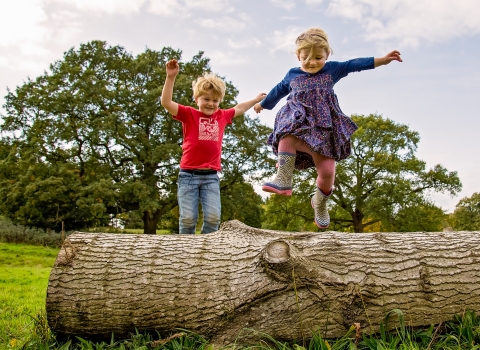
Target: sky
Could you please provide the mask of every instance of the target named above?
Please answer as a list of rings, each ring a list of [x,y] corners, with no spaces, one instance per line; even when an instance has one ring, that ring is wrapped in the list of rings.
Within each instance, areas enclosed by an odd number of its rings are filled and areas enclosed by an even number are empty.
[[[450,171],[457,171],[464,188],[455,198],[445,194],[431,194],[431,200],[448,212],[452,212],[459,200],[480,191],[480,161],[479,150],[480,114],[478,104],[480,100],[480,0],[187,0],[5,0],[0,3],[0,105],[4,105],[8,87],[12,91],[29,77],[33,79],[48,70],[51,63],[62,59],[64,52],[92,40],[102,40],[113,46],[119,45],[136,55],[148,48],[154,50],[170,47],[182,50],[182,61],[188,61],[201,50],[210,60],[212,70],[235,85],[239,91],[237,102],[253,99],[259,92],[267,92],[281,80],[289,69],[299,65],[295,52],[294,38],[309,27],[320,27],[327,32],[333,52],[329,59],[339,61],[368,56],[380,57],[395,49],[400,50],[404,63],[396,62],[368,71],[351,74],[336,84],[335,89],[342,110],[346,115],[378,113],[419,133],[421,138],[416,155],[425,161],[428,169],[440,163]],[[276,113],[284,101],[280,101],[275,109],[262,111],[259,116],[261,122],[272,127]],[[255,114],[253,109],[246,113]]]

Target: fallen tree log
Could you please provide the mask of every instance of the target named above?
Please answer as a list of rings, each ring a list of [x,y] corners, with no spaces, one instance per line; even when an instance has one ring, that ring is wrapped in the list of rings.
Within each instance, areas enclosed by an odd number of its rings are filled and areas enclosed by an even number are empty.
[[[242,331],[248,329],[264,332],[280,340],[309,338],[312,331],[320,331],[322,336],[332,338],[343,336],[353,323],[359,323],[367,332],[376,332],[385,315],[392,309],[402,310],[408,323],[413,326],[437,324],[469,309],[480,312],[480,232],[398,233],[374,233],[352,234],[333,232],[322,233],[269,231],[251,228],[238,221],[231,221],[223,224],[219,231],[208,235],[166,235],[162,236],[92,233],[75,233],[66,239],[50,275],[46,303],[47,319],[52,330],[61,336],[79,336],[91,339],[110,336],[112,331],[117,336],[125,336],[136,330],[156,330],[165,335],[179,328],[189,329],[210,338],[213,344],[227,344],[232,342],[242,333],[244,343],[256,341],[255,333]]]

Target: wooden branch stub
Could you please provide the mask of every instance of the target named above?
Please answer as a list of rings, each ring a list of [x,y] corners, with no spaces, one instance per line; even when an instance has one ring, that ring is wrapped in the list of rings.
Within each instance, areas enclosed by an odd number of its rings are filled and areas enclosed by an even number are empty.
[[[272,241],[272,242],[268,243],[264,251],[264,257],[267,262],[271,264],[276,264],[289,262],[290,258],[290,247],[287,242],[282,240]]]

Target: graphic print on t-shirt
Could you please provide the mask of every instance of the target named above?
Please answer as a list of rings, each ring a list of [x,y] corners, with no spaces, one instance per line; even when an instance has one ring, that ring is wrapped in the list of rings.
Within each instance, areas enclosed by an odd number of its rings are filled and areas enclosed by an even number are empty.
[[[219,132],[219,128],[217,120],[210,118],[204,118],[200,117],[199,122],[199,140],[219,141],[218,140]]]

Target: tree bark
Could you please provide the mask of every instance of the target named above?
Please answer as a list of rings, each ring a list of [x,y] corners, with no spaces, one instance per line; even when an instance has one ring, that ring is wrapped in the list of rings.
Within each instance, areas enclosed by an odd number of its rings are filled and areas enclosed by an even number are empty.
[[[144,224],[144,234],[155,235],[156,235],[156,228],[158,220],[160,216],[160,211],[156,210],[152,215],[149,211],[144,211],[142,219]]]
[[[50,275],[46,304],[48,322],[53,331],[62,336],[79,336],[90,339],[109,336],[113,331],[117,338],[138,330],[156,330],[165,335],[179,328],[188,329],[208,337],[212,343],[219,344],[257,342],[258,336],[253,330],[266,333],[279,340],[306,339],[315,331],[328,338],[340,337],[355,323],[359,323],[366,332],[376,332],[385,316],[392,309],[402,310],[408,323],[414,327],[440,323],[467,309],[480,311],[480,232],[398,233],[376,233],[352,234],[333,232],[318,233],[269,231],[251,228],[238,221],[231,221],[223,224],[218,232],[206,235],[138,235],[77,232],[66,239]]]

